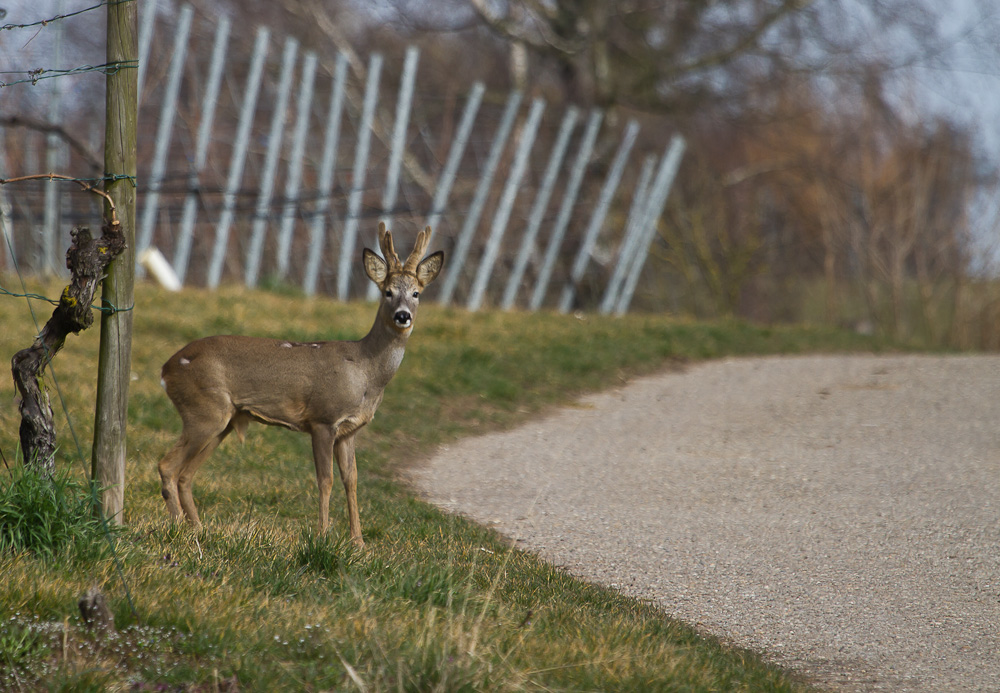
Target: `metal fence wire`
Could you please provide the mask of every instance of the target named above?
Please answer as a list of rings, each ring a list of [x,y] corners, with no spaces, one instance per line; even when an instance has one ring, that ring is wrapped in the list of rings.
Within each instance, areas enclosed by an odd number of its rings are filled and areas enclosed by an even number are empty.
[[[372,52],[363,68],[352,72],[344,55],[324,56],[301,48],[295,37],[275,38],[266,26],[244,34],[225,17],[201,17],[187,4],[168,17],[149,2],[140,14],[138,75],[140,100],[137,259],[156,249],[181,284],[217,287],[223,282],[297,285],[308,295],[324,293],[342,300],[374,297],[358,266],[361,245],[377,248],[375,229],[380,220],[404,236],[428,225],[434,228],[433,249],[445,249],[448,258],[436,300],[474,310],[487,307],[628,312],[684,149],[684,139],[675,134],[660,153],[637,150],[638,122],[610,126],[599,109],[585,114],[573,105],[559,112],[516,91],[499,100],[485,99],[485,85],[476,82],[459,101],[420,91],[419,50],[407,49],[400,69],[387,69],[382,54]],[[94,214],[94,203],[59,193],[58,185],[37,183],[16,188],[0,186],[0,223],[6,242],[0,262],[18,262],[35,272],[58,271],[66,227]],[[88,167],[86,157],[69,146],[65,137],[24,134],[8,126],[0,140],[0,178],[32,165]],[[50,123],[64,114],[66,91],[48,91]],[[96,144],[101,133],[96,130],[81,136]],[[80,120],[79,111],[64,116]]]

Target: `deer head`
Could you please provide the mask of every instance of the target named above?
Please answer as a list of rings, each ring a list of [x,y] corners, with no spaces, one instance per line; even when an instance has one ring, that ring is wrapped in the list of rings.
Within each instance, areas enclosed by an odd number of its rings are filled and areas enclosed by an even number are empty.
[[[363,266],[368,277],[379,287],[381,295],[379,315],[387,324],[400,331],[411,330],[421,291],[439,274],[443,264],[443,251],[438,251],[421,260],[429,244],[431,233],[429,226],[419,233],[412,251],[405,262],[401,262],[394,249],[391,233],[381,222],[378,231],[379,243],[385,260],[366,247],[363,252]]]

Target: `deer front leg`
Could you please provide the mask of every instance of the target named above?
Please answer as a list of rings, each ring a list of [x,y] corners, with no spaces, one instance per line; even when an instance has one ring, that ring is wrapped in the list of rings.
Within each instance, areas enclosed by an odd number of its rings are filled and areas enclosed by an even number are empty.
[[[333,448],[334,436],[333,431],[330,427],[315,426],[312,431],[312,444],[319,496],[319,529],[321,533],[326,532],[329,526],[329,503],[333,482]]]
[[[335,441],[334,450],[346,495],[351,540],[360,548],[364,547],[357,500],[357,473],[355,453],[355,439],[353,433]]]

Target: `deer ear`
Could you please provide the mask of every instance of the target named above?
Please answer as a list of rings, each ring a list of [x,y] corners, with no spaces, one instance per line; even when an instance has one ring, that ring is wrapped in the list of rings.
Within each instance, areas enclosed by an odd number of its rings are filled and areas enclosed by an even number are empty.
[[[444,255],[443,251],[437,251],[420,262],[417,266],[416,271],[416,275],[421,284],[426,285],[436,278],[443,265]]]
[[[363,263],[364,269],[368,277],[375,283],[380,286],[383,284],[387,277],[388,270],[386,262],[374,252],[367,248],[363,249]]]

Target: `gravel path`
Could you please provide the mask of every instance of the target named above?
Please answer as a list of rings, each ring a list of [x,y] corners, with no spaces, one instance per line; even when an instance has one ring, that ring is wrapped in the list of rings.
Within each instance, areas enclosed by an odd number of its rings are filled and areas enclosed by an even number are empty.
[[[757,649],[836,691],[999,691],[1000,679],[1000,356],[822,356],[719,361],[636,381],[620,389],[583,398],[578,404],[514,431],[465,440],[444,449],[424,467],[412,471],[414,485],[431,501],[493,527],[574,574],[654,602],[668,613],[734,643]]]

